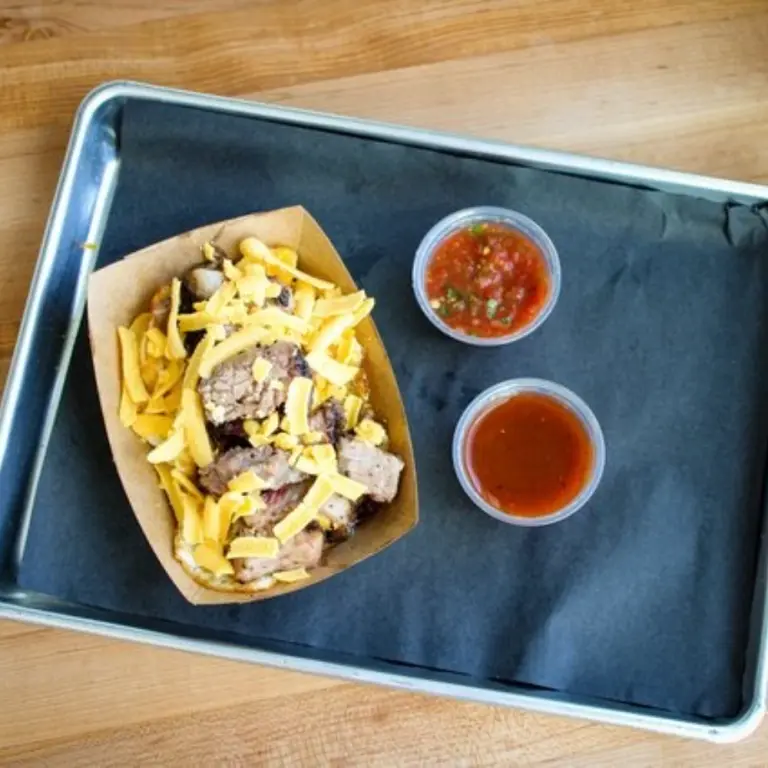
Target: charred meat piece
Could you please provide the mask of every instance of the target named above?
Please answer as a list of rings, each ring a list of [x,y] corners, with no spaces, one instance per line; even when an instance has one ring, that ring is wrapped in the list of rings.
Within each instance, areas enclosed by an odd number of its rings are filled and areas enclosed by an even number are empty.
[[[206,491],[218,496],[226,492],[229,481],[243,472],[251,470],[265,482],[265,489],[274,489],[302,481],[307,476],[302,472],[291,467],[289,463],[290,454],[267,444],[266,446],[244,448],[236,447],[227,451],[199,472],[199,482]]]
[[[277,558],[245,558],[232,560],[232,564],[235,571],[235,578],[242,583],[247,583],[279,571],[290,570],[300,568],[313,568],[320,564],[323,550],[324,538],[322,532],[318,530],[303,530],[282,546]]]
[[[309,422],[311,431],[319,432],[323,434],[328,442],[335,445],[340,438],[345,426],[345,417],[344,410],[341,404],[338,400],[332,398],[326,401],[316,410],[311,414]]]
[[[272,490],[262,491],[261,497],[266,506],[252,515],[246,516],[236,521],[237,535],[270,535],[274,525],[296,508],[306,494],[312,482],[301,482]]]
[[[244,422],[241,418],[218,425],[209,424],[208,429],[209,435],[212,441],[220,451],[225,451],[235,447],[250,447],[249,439],[244,427]]]
[[[358,439],[342,438],[339,444],[338,453],[339,472],[368,487],[368,494],[375,501],[386,503],[392,501],[397,493],[400,474],[404,466],[403,461],[397,456]]]
[[[267,306],[276,306],[288,312],[292,312],[294,308],[294,303],[293,292],[290,287],[280,284],[279,281],[272,279],[271,282],[278,283],[281,287],[281,292],[276,298],[267,300]]]
[[[238,419],[262,419],[268,416],[284,403],[288,386],[292,378],[304,374],[306,362],[297,345],[281,341],[266,347],[255,347],[238,355],[216,367],[208,378],[199,380],[198,388],[208,421],[215,425]],[[271,369],[266,379],[260,382],[253,379],[252,366],[256,358],[262,358],[271,363]],[[272,386],[272,382],[278,382],[283,386],[279,389]]]
[[[207,264],[203,264],[192,268],[186,273],[183,279],[183,284],[197,301],[210,299],[221,286],[224,282],[225,278],[223,272]]]
[[[364,496],[357,505],[355,510],[356,524],[362,523],[376,515],[380,510],[382,506],[382,503],[374,500],[369,496]]]

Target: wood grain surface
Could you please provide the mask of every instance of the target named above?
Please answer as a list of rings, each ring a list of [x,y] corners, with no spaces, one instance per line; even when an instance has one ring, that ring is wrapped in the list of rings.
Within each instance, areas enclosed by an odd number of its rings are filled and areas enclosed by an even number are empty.
[[[752,181],[768,182],[768,8],[767,0],[513,0],[112,0],[49,0],[45,2],[0,0],[0,380],[4,381],[75,107],[90,88],[107,79],[128,78],[436,128]],[[768,723],[745,743],[721,747],[593,724],[396,692],[0,621],[0,764],[84,765],[382,765],[471,764],[600,766],[703,765],[768,766]]]

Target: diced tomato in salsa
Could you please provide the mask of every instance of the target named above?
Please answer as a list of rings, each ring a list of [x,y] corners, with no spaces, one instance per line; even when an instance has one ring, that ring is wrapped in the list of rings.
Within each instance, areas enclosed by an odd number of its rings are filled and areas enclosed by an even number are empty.
[[[446,324],[461,332],[482,337],[497,337],[511,334],[529,325],[537,316],[546,302],[551,289],[546,261],[539,247],[520,232],[502,225],[488,222],[476,225],[453,234],[439,244],[426,270],[426,291],[431,307]]]

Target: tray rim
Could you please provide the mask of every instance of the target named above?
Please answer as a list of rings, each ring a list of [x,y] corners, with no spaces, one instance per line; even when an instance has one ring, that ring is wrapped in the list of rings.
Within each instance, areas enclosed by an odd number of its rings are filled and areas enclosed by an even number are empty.
[[[103,83],[88,93],[78,107],[29,292],[0,407],[0,467],[4,459],[14,413],[20,394],[22,373],[27,363],[42,294],[41,286],[55,258],[68,201],[88,129],[101,109],[133,98],[328,130],[444,151],[459,151],[482,157],[627,184],[650,184],[671,191],[708,197],[707,193],[744,203],[768,201],[768,186],[729,180],[475,138],[454,134],[228,97],[217,96],[129,81],[117,80]],[[754,644],[755,663],[752,694],[743,711],[729,720],[707,721],[646,709],[632,704],[598,706],[577,701],[554,701],[536,692],[500,690],[407,675],[253,649],[227,642],[197,639],[8,602],[0,596],[0,617],[66,629],[73,629],[110,637],[335,677],[550,714],[584,718],[608,724],[621,725],[724,743],[743,739],[757,728],[765,713],[768,694],[768,586],[766,576],[768,542],[764,534],[758,565],[753,612],[761,617]],[[59,376],[62,382],[69,362],[65,344]],[[48,410],[55,415],[59,402],[53,399]],[[22,599],[22,591],[9,596]]]

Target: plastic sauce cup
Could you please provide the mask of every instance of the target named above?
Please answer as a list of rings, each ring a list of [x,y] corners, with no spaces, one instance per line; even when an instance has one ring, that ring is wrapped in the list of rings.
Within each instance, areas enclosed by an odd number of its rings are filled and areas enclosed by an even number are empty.
[[[563,520],[582,508],[593,495],[599,484],[604,470],[606,451],[602,430],[594,414],[584,401],[565,387],[549,381],[531,378],[520,378],[506,381],[489,388],[476,397],[464,411],[455,430],[452,448],[454,469],[463,489],[475,505],[492,517],[509,524],[532,527],[548,525]],[[582,489],[567,505],[546,515],[538,516],[516,516],[491,505],[481,494],[472,481],[467,458],[468,441],[473,427],[486,412],[521,393],[536,393],[550,397],[576,415],[586,432],[592,447],[592,464]]]
[[[525,337],[537,329],[551,313],[558,299],[561,287],[561,268],[556,248],[544,230],[530,218],[515,211],[499,207],[481,206],[458,211],[441,220],[428,231],[418,247],[412,270],[412,286],[418,303],[425,316],[442,332],[455,339],[472,345],[490,347],[508,344]],[[471,335],[455,329],[444,322],[430,305],[426,290],[426,271],[435,251],[443,241],[458,231],[486,222],[501,225],[518,232],[538,246],[544,258],[550,283],[549,295],[535,318],[527,325],[506,335],[497,337],[483,337]]]

